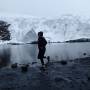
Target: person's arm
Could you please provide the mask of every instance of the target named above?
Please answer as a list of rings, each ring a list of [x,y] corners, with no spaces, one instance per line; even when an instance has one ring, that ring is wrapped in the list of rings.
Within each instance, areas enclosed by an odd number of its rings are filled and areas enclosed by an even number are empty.
[[[44,46],[46,46],[47,42],[47,41],[44,37]]]

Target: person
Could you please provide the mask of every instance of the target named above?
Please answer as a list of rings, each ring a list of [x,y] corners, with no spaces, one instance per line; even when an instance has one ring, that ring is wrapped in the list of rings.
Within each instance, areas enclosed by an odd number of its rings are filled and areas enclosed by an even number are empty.
[[[41,31],[39,32],[38,33],[38,47],[39,51],[38,55],[38,59],[40,59],[42,66],[42,67],[46,66],[44,64],[44,62],[43,58],[45,58],[44,53],[45,55],[47,41],[46,40],[43,36],[43,32]]]

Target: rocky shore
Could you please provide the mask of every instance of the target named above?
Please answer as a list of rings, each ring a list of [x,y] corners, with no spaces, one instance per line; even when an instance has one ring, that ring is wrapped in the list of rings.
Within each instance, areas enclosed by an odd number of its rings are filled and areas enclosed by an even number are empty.
[[[31,66],[28,67],[28,71],[27,72],[23,72],[21,71],[21,67],[13,68],[9,67],[5,67],[0,69],[0,90],[90,90],[90,59],[89,57],[87,58],[78,59],[74,60],[70,60],[66,61],[67,62],[63,64],[61,61],[57,62],[52,62],[48,63],[45,71],[39,69],[41,68],[38,66],[33,67]]]

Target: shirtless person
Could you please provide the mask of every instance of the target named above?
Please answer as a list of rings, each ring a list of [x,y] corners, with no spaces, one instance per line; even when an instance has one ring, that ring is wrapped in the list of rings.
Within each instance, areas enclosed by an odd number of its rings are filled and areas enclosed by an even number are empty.
[[[46,49],[46,46],[47,42],[45,38],[43,36],[43,32],[41,31],[39,32],[38,33],[38,47],[39,51],[38,56],[38,60],[39,58],[43,67],[44,67],[44,60],[43,60]]]

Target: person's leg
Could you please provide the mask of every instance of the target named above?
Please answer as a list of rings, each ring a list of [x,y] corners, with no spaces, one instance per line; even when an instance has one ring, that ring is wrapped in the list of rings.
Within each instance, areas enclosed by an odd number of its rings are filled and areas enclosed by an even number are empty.
[[[43,48],[42,54],[43,58],[45,58],[47,57],[43,55],[45,55],[46,48]]]
[[[43,67],[45,65],[44,62],[43,58],[47,58],[44,56],[46,49],[47,48],[43,48],[41,52],[41,58],[42,56],[41,61]]]
[[[43,57],[41,60],[40,58],[42,66],[44,65]]]
[[[43,55],[43,51],[44,50],[40,49],[39,48],[38,59],[40,59],[42,66],[44,65]]]

